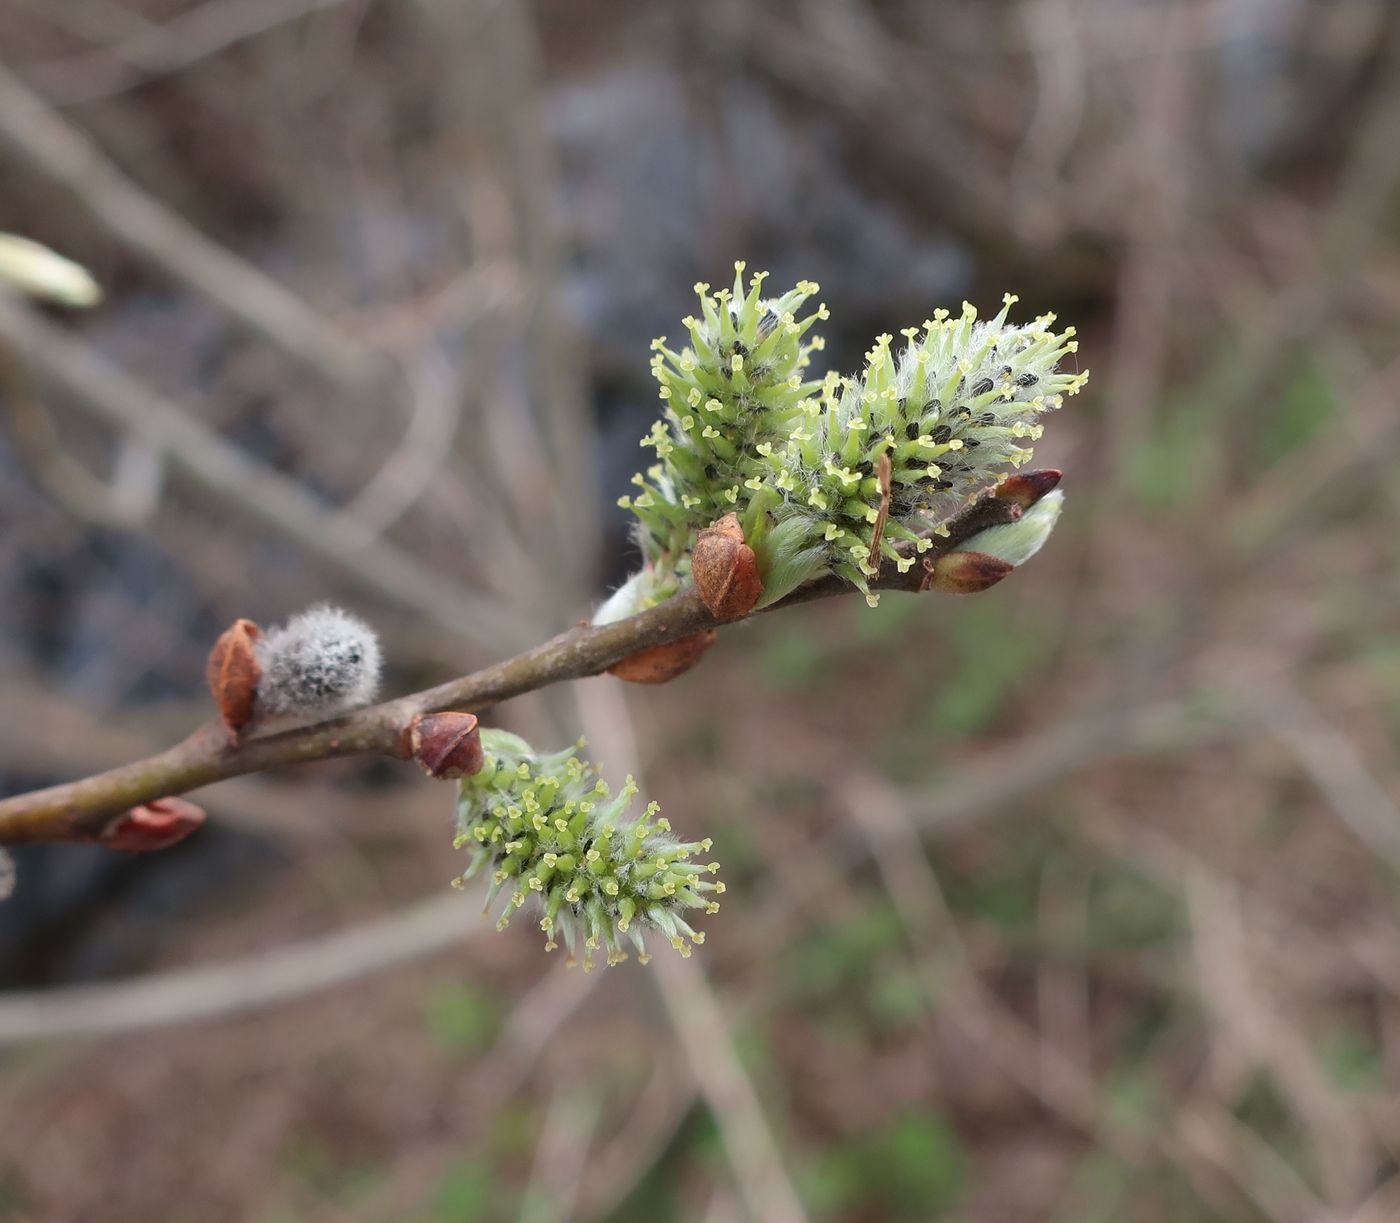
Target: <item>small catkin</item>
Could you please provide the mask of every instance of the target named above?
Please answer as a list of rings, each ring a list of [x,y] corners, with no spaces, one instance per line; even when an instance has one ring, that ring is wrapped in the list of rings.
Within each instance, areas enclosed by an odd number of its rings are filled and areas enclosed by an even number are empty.
[[[645,933],[660,934],[685,957],[705,936],[690,925],[687,915],[717,912],[724,884],[711,878],[720,866],[690,861],[711,848],[711,841],[680,842],[653,802],[638,817],[627,814],[638,788],[630,776],[615,796],[591,764],[577,757],[577,746],[542,756],[519,737],[494,728],[481,731],[485,766],[460,782],[457,847],[471,849],[472,860],[456,886],[482,871],[489,874],[487,909],[504,893],[507,898],[497,924],[503,930],[513,914],[533,900],[540,912],[539,924],[550,951],[562,940],[572,958],[581,947],[583,968],[593,968],[593,951],[601,952],[608,966],[626,959],[623,942],[631,944],[646,962]]]
[[[285,626],[273,629],[256,643],[256,655],[262,670],[257,697],[259,714],[276,718],[322,716],[370,703],[378,693],[382,655],[376,634],[365,622],[341,609],[320,604],[292,618]]]

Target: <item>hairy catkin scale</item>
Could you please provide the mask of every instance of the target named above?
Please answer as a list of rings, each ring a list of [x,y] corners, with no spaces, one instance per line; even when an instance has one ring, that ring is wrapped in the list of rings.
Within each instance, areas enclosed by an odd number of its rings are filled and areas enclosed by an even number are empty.
[[[330,605],[318,605],[292,618],[285,626],[271,630],[254,645],[262,673],[257,692],[258,714],[276,718],[298,718],[327,715],[371,702],[378,692],[382,655],[375,632],[359,618]]]
[[[707,877],[718,871],[718,863],[694,864],[688,859],[710,849],[710,840],[686,843],[673,839],[666,819],[654,819],[658,804],[650,803],[640,818],[625,819],[637,786],[630,776],[616,797],[574,747],[543,757],[517,736],[495,729],[480,732],[487,763],[479,772],[461,781],[456,845],[472,849],[472,861],[455,886],[485,869],[490,875],[487,909],[504,893],[507,898],[497,924],[503,930],[514,913],[533,900],[542,912],[540,923],[550,951],[562,940],[572,958],[581,944],[584,969],[592,968],[594,951],[602,951],[609,966],[627,958],[621,944],[628,940],[646,962],[644,934],[656,930],[684,955],[705,938],[686,921],[687,910],[717,911],[724,885]]]
[[[1059,363],[1077,350],[1073,329],[1052,331],[1053,314],[1016,326],[1007,321],[1014,296],[988,321],[967,304],[956,318],[940,310],[920,328],[907,328],[897,349],[890,334],[879,336],[858,377],[811,380],[806,370],[822,339],[808,332],[827,313],[824,306],[801,317],[797,314],[818,287],[806,281],[778,299],[761,298],[762,273],[742,287],[743,264],[737,264],[734,288],[713,293],[700,284],[701,317],[685,320],[691,343],[677,351],[658,340],[652,364],[666,412],[642,444],[654,447],[660,461],[633,479],[642,491],[620,502],[634,513],[645,569],[607,603],[607,616],[630,614],[675,593],[688,575],[690,553],[699,532],[727,514],[735,513],[745,542],[756,554],[764,607],[813,579],[836,573],[875,601],[867,586],[884,559],[907,569],[951,516],[1012,468],[1026,461],[1041,430],[1038,418],[1084,386],[1088,374],[1062,372]]]

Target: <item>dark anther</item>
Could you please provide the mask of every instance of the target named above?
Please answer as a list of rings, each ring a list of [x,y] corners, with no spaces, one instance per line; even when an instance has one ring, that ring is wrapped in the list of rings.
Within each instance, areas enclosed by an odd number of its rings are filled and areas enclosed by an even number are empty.
[[[1018,376],[1016,380],[1017,384],[1022,387],[1028,387],[1036,385],[1039,380],[1038,374],[1027,372]]]
[[[971,394],[975,397],[988,393],[993,389],[994,385],[993,381],[988,378],[984,378],[976,383],[972,389]]]
[[[951,426],[945,424],[937,427],[932,434],[932,441],[936,444],[944,444],[950,440],[952,435],[952,431]]]

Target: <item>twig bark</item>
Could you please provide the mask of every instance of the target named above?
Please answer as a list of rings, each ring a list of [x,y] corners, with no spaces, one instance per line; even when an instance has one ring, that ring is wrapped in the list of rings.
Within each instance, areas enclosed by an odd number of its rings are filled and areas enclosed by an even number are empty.
[[[630,618],[603,625],[583,623],[519,655],[441,685],[313,725],[258,735],[234,744],[222,725],[212,721],[162,753],[88,778],[0,800],[0,844],[64,840],[98,840],[113,817],[136,805],[186,792],[231,777],[280,766],[364,754],[409,758],[406,733],[414,715],[453,709],[480,712],[504,700],[563,681],[595,675],[637,651],[720,626],[691,589]],[[953,549],[990,524],[1015,520],[1021,507],[992,493],[977,500],[952,522],[924,556],[926,561]],[[871,584],[872,589],[916,591],[922,578],[921,564],[901,574],[891,562]],[[768,610],[852,590],[842,581],[824,579],[808,585]]]

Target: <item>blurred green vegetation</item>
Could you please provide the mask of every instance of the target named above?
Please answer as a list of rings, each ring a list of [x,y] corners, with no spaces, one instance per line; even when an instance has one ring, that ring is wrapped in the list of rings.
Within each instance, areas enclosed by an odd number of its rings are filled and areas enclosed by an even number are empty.
[[[501,1000],[485,990],[464,982],[444,980],[430,986],[423,1001],[424,1022],[429,1035],[443,1052],[460,1057],[475,1057],[494,1037],[504,1013]]]
[[[940,1217],[956,1204],[973,1172],[955,1131],[936,1111],[897,1113],[867,1132],[849,1135],[842,1143],[807,1153],[799,1173],[799,1186],[808,1207],[818,1219],[837,1221],[862,1217],[885,1219],[893,1223],[912,1223]]]

